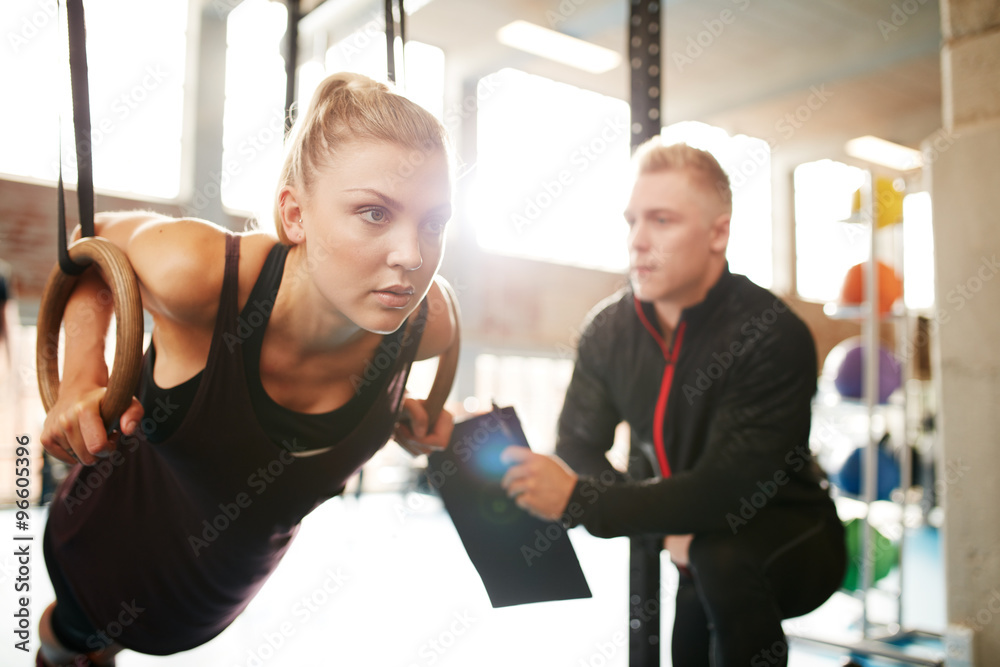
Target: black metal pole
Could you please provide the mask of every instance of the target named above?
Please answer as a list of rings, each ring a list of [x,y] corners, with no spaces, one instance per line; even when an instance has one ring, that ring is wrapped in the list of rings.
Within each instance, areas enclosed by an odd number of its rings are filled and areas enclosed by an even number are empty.
[[[660,41],[661,13],[660,2],[648,0],[630,0],[629,40],[631,115],[631,146],[633,150],[640,144],[660,133]],[[660,593],[661,581],[660,562],[661,540],[657,538],[637,537],[630,540],[629,643],[629,667],[660,667]]]
[[[629,30],[629,50],[631,81],[631,93],[632,145],[633,149],[643,141],[659,134],[661,129],[660,109],[661,105],[661,66],[660,45],[661,11],[659,2],[631,0]]]
[[[407,37],[406,34],[406,24],[404,0],[398,0],[399,18],[399,32],[401,43],[400,56],[400,60],[402,68],[402,72],[403,90],[405,90],[408,83],[407,76],[408,73],[405,58]]]
[[[395,27],[395,23],[393,15],[393,0],[385,0],[385,28],[387,56],[387,77],[390,82],[395,83],[396,79],[394,49]]]

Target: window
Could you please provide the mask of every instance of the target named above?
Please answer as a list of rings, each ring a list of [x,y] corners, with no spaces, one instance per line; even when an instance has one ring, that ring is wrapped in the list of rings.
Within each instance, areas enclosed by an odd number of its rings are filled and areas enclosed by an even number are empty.
[[[572,374],[574,363],[569,359],[504,355],[480,354],[475,358],[476,378],[475,408],[481,411],[488,410],[491,402],[495,402],[502,407],[514,406],[520,419],[527,439],[533,450],[543,453],[551,453],[555,446],[556,424]]]
[[[504,69],[481,79],[478,92],[478,159],[467,205],[480,246],[492,252],[612,271],[624,271],[628,264],[626,243],[627,229],[622,215],[629,189],[629,108],[626,102],[512,69]]]
[[[185,66],[187,3],[136,3],[125,0],[108,0],[87,3],[88,61],[95,188],[160,198],[177,197],[180,183],[182,109]],[[74,149],[66,19],[56,15],[56,3],[20,1],[6,4],[1,26],[8,48],[0,49],[0,87],[12,93],[0,110],[0,125],[9,129],[0,138],[0,172],[52,182],[58,178],[60,115],[61,111],[64,181],[76,183],[76,158]]]
[[[921,310],[933,308],[935,301],[934,283],[935,279],[931,197],[929,193],[920,192],[905,196],[903,203],[903,259],[904,299],[906,307],[910,309]]]
[[[618,272],[628,268],[627,231],[622,215],[631,188],[629,110],[626,102],[507,68],[482,79],[479,92],[478,161],[470,205],[481,247],[494,252]],[[662,130],[667,143],[682,141],[711,152],[730,176],[734,195],[734,212],[728,257],[733,271],[745,274],[763,286],[770,286],[772,278],[770,175],[770,149],[765,141],[744,136],[730,137],[725,131],[700,123],[679,123]]]
[[[553,453],[555,449],[558,421],[575,365],[573,359],[508,355],[480,354],[475,359],[476,380],[475,395],[466,399],[464,407],[471,412],[486,411],[492,401],[501,407],[514,406],[527,440],[533,450],[540,453]],[[629,426],[623,422],[616,430],[614,441],[606,455],[613,466],[624,471],[628,465],[629,441]]]
[[[408,41],[403,49],[401,40],[397,37],[394,43],[396,66],[397,87],[410,99],[435,115],[439,120],[443,120],[444,92],[444,52],[438,47],[415,41]],[[303,78],[300,84],[300,105],[305,105],[322,76],[342,71],[357,72],[379,81],[387,81],[386,46],[384,27],[377,21],[373,20],[326,51],[325,73],[320,73],[308,88]],[[405,50],[405,66],[401,54]]]
[[[854,192],[863,184],[863,171],[829,159],[800,165],[794,172],[794,193],[797,285],[799,295],[804,299],[822,302],[834,301],[839,297],[845,275],[850,267],[866,260],[869,254],[870,244],[867,229],[860,224],[843,222],[851,216]]]
[[[228,208],[255,213],[263,221],[270,221],[275,187],[281,166],[285,116],[285,62],[280,50],[287,23],[287,11],[284,5],[266,0],[245,0],[229,14],[227,26],[226,95],[223,122],[223,145],[222,168],[217,185],[221,191],[223,204]],[[205,199],[194,196],[194,205]]]
[[[262,229],[273,229],[272,210],[274,190],[284,156],[285,89],[286,77],[281,49],[287,21],[287,11],[283,5],[265,0],[244,0],[229,16],[223,166],[220,177],[223,203],[230,208],[255,214]],[[307,60],[299,65],[296,103],[301,113],[307,107],[313,93],[323,77],[338,71],[353,71],[382,81],[386,80],[385,36],[374,22],[359,29],[326,51],[325,62]],[[407,42],[405,56],[406,60],[405,79],[405,94],[441,118],[444,90],[444,54],[439,48],[417,42]]]
[[[855,193],[864,183],[864,170],[829,160],[801,164],[794,173],[797,269],[798,294],[804,299],[822,302],[834,302],[839,298],[847,271],[854,265],[867,261],[870,251],[869,226],[858,222],[850,222]],[[879,259],[894,267],[902,265],[906,308],[921,310],[932,308],[934,304],[933,238],[931,224],[931,202],[929,193],[917,192],[905,196],[903,202],[903,222],[878,229],[876,241]]]

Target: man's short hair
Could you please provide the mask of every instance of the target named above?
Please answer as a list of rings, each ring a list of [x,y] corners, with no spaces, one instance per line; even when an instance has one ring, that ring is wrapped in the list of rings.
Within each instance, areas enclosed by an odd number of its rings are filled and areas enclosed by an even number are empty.
[[[690,146],[684,143],[664,145],[660,136],[656,136],[642,143],[636,150],[633,156],[633,162],[636,176],[649,173],[674,170],[687,170],[689,174],[703,185],[708,193],[714,193],[728,213],[732,211],[732,193],[728,176],[711,153]]]

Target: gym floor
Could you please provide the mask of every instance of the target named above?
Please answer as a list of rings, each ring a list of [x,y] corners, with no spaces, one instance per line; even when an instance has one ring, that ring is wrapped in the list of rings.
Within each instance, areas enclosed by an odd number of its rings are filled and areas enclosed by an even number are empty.
[[[574,667],[623,667],[627,665],[626,614],[628,544],[624,539],[602,540],[576,528],[570,535],[593,593],[592,599],[493,609],[439,499],[419,494],[368,493],[358,498],[348,496],[330,501],[310,515],[284,561],[253,602],[231,627],[210,643],[192,651],[166,658],[123,653],[117,663],[122,667],[182,666],[187,667],[250,667],[328,664],[386,667],[547,665]],[[913,532],[905,551],[904,621],[907,628],[941,633],[944,626],[944,594],[936,529],[924,527]],[[859,639],[860,601],[840,592],[813,614],[785,622],[789,634],[851,643]],[[793,667],[826,667],[842,664],[848,651],[793,641],[789,664]],[[37,539],[31,569],[32,648],[36,647],[34,625],[52,596]],[[888,595],[871,597],[868,614],[877,621],[895,619],[896,598]],[[13,549],[5,549],[0,562],[0,586],[10,591],[18,574]],[[17,667],[33,665],[33,657],[16,650],[8,639],[0,648],[0,664]],[[668,600],[676,583],[675,569],[664,562],[664,597]],[[4,595],[2,615],[10,620],[14,611],[14,595]],[[31,513],[37,538],[46,510],[36,507]],[[0,525],[14,526],[13,510],[0,510]],[[871,667],[905,664],[881,659],[858,661]],[[670,627],[673,609],[669,603],[664,610],[664,626]],[[895,571],[882,582],[890,589],[899,581]],[[669,645],[663,645],[663,665],[669,665]]]

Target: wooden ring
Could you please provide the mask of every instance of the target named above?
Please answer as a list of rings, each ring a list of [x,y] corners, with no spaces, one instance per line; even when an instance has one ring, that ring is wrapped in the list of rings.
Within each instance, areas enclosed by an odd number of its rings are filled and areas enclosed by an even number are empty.
[[[77,265],[96,264],[103,278],[110,288],[117,324],[115,353],[106,393],[101,402],[100,412],[106,428],[111,428],[130,405],[137,386],[141,370],[143,331],[144,327],[142,305],[136,276],[125,254],[112,243],[102,237],[84,237],[68,247],[69,256]],[[60,382],[58,365],[59,349],[59,335],[65,308],[79,276],[65,275],[57,264],[50,274],[41,301],[37,324],[36,363],[39,388],[44,407],[47,413],[57,401]]]
[[[450,313],[455,325],[453,338],[449,347],[440,355],[435,377],[424,405],[428,418],[428,430],[433,428],[451,391],[456,373],[459,358],[460,346],[460,333],[461,323],[457,297],[451,285],[439,276],[437,282],[448,305]]]

